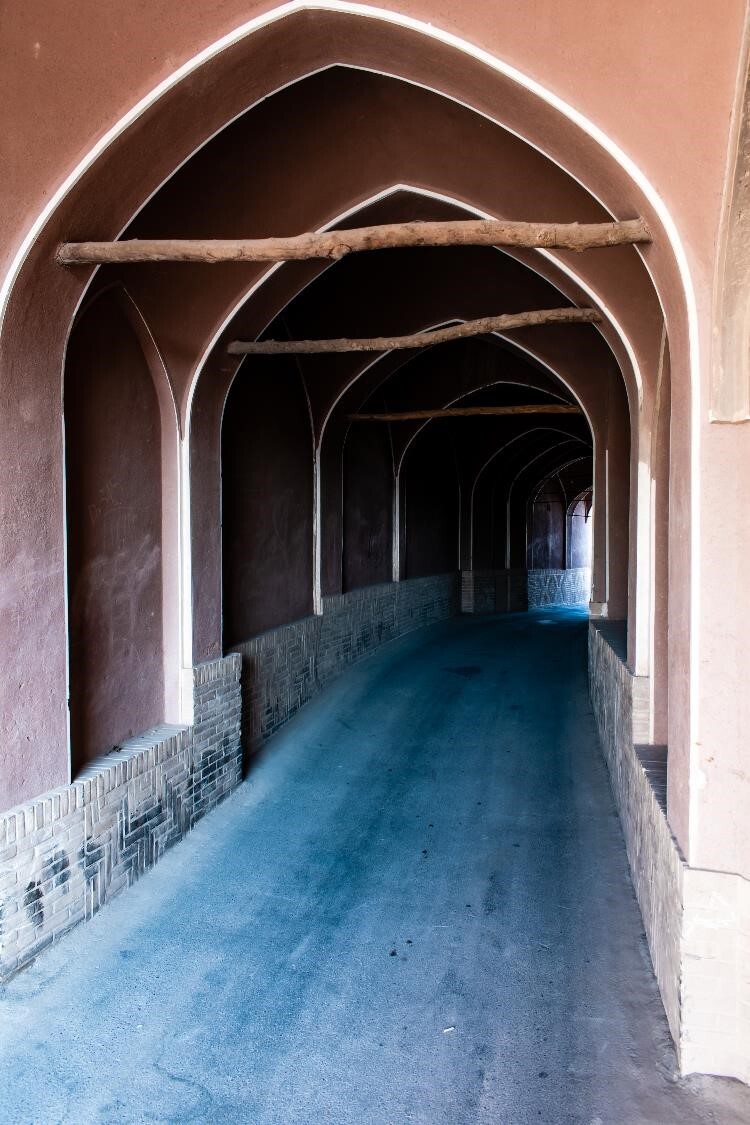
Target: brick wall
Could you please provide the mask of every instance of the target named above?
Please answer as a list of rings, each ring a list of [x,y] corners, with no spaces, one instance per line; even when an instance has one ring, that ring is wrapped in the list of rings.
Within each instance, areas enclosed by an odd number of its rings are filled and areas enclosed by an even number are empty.
[[[529,569],[528,574],[528,607],[532,608],[550,605],[588,605],[591,591],[591,568],[570,568],[565,570],[557,569]]]
[[[131,884],[240,783],[242,772],[240,671],[244,667],[248,746],[269,736],[308,699],[348,665],[386,641],[457,612],[457,578],[453,574],[367,588],[346,595],[324,599],[324,614],[260,636],[225,658],[197,666],[193,671],[194,723],[189,727],[159,725],[92,763],[75,781],[0,816],[0,981],[7,978],[78,923],[92,916],[104,902]]]
[[[517,612],[547,605],[587,605],[590,597],[591,573],[589,567],[563,570],[535,569],[531,570],[470,570],[461,572],[461,611],[476,614],[503,612]]]
[[[671,1032],[676,1044],[680,1039],[680,1006],[682,886],[683,863],[667,823],[660,786],[652,785],[653,770],[648,771],[637,751],[634,735],[634,700],[644,699],[643,677],[634,677],[625,664],[624,623],[591,621],[589,631],[589,671],[591,699],[616,803],[621,820],[634,887],[641,911],[655,973],[658,981]],[[643,715],[636,714],[636,737],[643,741]]]
[[[699,1072],[726,1075],[750,1082],[750,882],[735,874],[703,870],[687,866],[669,829],[666,814],[666,748],[639,744],[648,739],[648,680],[633,676],[625,664],[624,627],[618,622],[591,622],[589,634],[589,668],[591,699],[623,829],[634,887],[640,906],[654,968],[683,1073]]]
[[[527,590],[527,572],[523,570],[506,570],[470,570],[461,572],[461,611],[465,613],[478,614],[502,612],[519,612],[528,609]]]
[[[374,586],[323,599],[323,613],[254,637],[233,650],[242,657],[243,725],[243,745],[250,754],[322,688],[353,662],[368,654],[380,645],[414,629],[452,616],[458,612],[458,575],[448,574]]]
[[[104,902],[132,883],[241,781],[239,657],[231,656],[194,668],[194,725],[188,728],[162,725],[124,743],[114,752],[91,763],[75,782],[39,797],[35,802],[14,808],[0,817],[0,979],[5,979],[77,923],[92,916]]]

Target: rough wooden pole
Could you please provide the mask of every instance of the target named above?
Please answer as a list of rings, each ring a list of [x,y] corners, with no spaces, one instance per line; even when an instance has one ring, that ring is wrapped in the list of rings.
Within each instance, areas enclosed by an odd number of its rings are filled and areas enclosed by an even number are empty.
[[[260,354],[275,355],[385,351],[426,347],[441,343],[489,333],[549,324],[587,324],[600,322],[601,318],[595,309],[588,308],[562,308],[547,310],[538,310],[478,319],[464,322],[444,328],[403,336],[357,339],[299,340],[234,341],[228,345],[227,350],[232,355]]]
[[[350,253],[389,248],[466,246],[508,246],[570,250],[580,252],[587,249],[650,242],[651,236],[645,220],[639,218],[616,222],[588,223],[547,223],[497,220],[475,220],[397,223],[293,236],[256,239],[137,239],[109,242],[88,241],[63,243],[58,249],[57,262],[63,265],[119,263],[166,262],[218,263],[223,262],[280,262],[298,259],[339,259]]]
[[[487,416],[511,416],[541,414],[568,415],[580,415],[582,410],[576,405],[538,404],[536,405],[486,406],[431,410],[427,409],[397,412],[365,413],[350,414],[346,417],[353,422],[391,422],[425,420],[444,418]]]

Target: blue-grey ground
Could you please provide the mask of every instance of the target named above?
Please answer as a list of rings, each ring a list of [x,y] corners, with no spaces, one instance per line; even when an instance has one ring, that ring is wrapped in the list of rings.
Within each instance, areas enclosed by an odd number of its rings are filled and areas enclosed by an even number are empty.
[[[0,1002],[0,1120],[4,1122],[240,1122],[246,1125],[309,1123],[627,1123],[750,1122],[750,1090],[724,1079],[676,1079],[675,1060],[649,959],[586,692],[586,621],[581,612],[550,609],[499,618],[459,618],[401,639],[348,672],[273,739],[241,789],[137,884],[9,983]]]

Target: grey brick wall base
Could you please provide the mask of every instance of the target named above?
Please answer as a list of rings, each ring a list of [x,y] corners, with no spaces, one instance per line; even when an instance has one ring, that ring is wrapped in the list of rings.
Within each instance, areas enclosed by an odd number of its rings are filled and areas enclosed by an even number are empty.
[[[323,613],[279,628],[253,638],[233,650],[242,656],[243,712],[243,744],[250,755],[320,690],[350,664],[373,651],[382,644],[419,627],[451,617],[458,612],[458,576],[449,574],[373,586],[323,599]]]
[[[522,612],[528,608],[528,595],[527,572],[523,570],[469,570],[461,572],[461,612],[469,614],[488,614],[506,612]]]
[[[588,605],[591,591],[591,572],[589,568],[573,568],[565,570],[547,569],[532,569],[528,571],[528,608],[534,608],[549,605],[567,606]]]
[[[540,569],[470,570],[461,572],[461,609],[463,613],[477,614],[511,612],[518,612],[547,605],[587,605],[590,597],[591,573],[589,567],[563,570]]]
[[[75,782],[39,797],[35,802],[14,808],[0,817],[0,981],[8,978],[75,925],[93,915],[109,899],[134,882],[200,819],[234,789],[241,779],[239,656],[231,656],[194,668],[194,726],[188,727],[161,725],[123,744],[115,751],[91,763]]]
[[[735,873],[695,868],[686,863],[667,822],[667,748],[643,744],[648,740],[648,679],[633,675],[626,666],[624,629],[615,622],[591,621],[589,635],[589,668],[591,699],[623,829],[634,888],[641,911],[655,973],[683,1073],[708,1073],[735,1077],[750,1083],[750,973],[750,882]]]
[[[612,789],[622,825],[634,888],[642,916],[652,960],[673,1039],[679,1049],[681,1026],[681,947],[684,862],[666,820],[665,749],[638,745],[648,740],[647,680],[633,675],[625,664],[624,637],[618,623],[591,621],[589,629],[589,678],[591,699],[604,756],[608,765]]]

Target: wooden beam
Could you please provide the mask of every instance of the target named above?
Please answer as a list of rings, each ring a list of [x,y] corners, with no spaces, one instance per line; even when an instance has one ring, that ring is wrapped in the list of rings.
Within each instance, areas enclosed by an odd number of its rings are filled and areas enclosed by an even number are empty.
[[[570,415],[581,415],[580,407],[572,405],[539,404],[535,405],[488,406],[449,408],[434,410],[417,410],[397,412],[365,413],[349,414],[346,419],[353,422],[391,422],[424,420],[446,418],[487,416],[511,416],[541,414]]]
[[[60,265],[161,262],[187,262],[213,264],[223,262],[279,262],[303,259],[339,259],[350,253],[390,248],[466,246],[507,246],[571,250],[579,252],[592,248],[650,242],[651,236],[645,220],[639,218],[616,222],[584,223],[554,223],[490,220],[475,220],[396,223],[286,237],[255,239],[137,239],[101,242],[93,241],[64,243],[58,249],[57,260]]]
[[[233,341],[226,349],[232,355],[274,355],[388,351],[392,350],[422,348],[445,342],[491,333],[548,324],[588,324],[600,322],[601,317],[596,310],[589,308],[562,308],[501,315],[464,322],[444,328],[403,336],[358,339],[296,340]]]

